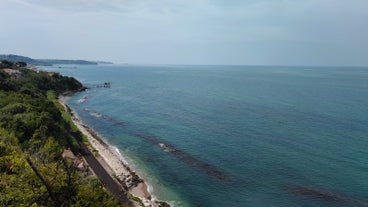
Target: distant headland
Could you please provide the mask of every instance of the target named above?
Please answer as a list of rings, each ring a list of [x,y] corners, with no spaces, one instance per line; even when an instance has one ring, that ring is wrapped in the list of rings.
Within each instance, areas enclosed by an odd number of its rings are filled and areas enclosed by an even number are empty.
[[[30,65],[41,66],[48,66],[66,64],[71,64],[86,65],[90,65],[109,64],[113,64],[112,62],[102,61],[94,61],[80,60],[76,60],[56,59],[34,59],[29,57],[11,54],[0,54],[0,60],[6,60],[14,62],[24,62]]]

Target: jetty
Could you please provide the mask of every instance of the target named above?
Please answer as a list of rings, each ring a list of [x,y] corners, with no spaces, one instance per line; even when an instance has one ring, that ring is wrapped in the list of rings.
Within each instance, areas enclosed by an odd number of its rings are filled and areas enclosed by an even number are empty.
[[[104,88],[110,88],[111,87],[111,83],[109,82],[103,82],[105,83],[97,84],[92,84],[91,87]]]

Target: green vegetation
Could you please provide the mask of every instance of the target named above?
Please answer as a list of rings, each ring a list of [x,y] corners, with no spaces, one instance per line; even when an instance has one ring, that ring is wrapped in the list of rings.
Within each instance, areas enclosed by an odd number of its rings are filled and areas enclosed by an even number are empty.
[[[130,193],[131,200],[135,202],[136,203],[137,203],[142,207],[144,207],[145,206],[141,199],[138,197],[136,197],[131,194]]]
[[[28,70],[23,68],[25,64],[15,64],[8,61],[1,61],[2,66],[13,69],[10,73],[0,68],[0,206],[119,206],[119,202],[110,195],[102,186],[98,179],[91,177],[87,173],[78,171],[71,160],[62,158],[63,149],[71,149],[75,154],[79,154],[80,149],[79,142],[85,139],[73,124],[69,116],[57,101],[57,96],[68,91],[77,91],[83,89],[83,85],[73,78],[65,77],[58,74]]]

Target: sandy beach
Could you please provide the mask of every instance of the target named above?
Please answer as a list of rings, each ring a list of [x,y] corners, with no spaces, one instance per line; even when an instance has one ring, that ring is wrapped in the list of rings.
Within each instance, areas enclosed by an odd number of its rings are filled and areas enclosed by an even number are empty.
[[[140,198],[145,206],[159,207],[162,206],[170,206],[164,202],[153,199],[144,180],[129,166],[127,162],[117,149],[110,145],[100,136],[92,129],[83,123],[78,117],[78,115],[67,106],[66,102],[69,98],[66,96],[60,96],[58,99],[59,103],[63,105],[65,110],[69,113],[74,123],[83,134],[87,137],[90,144],[93,149],[92,151],[98,151],[95,156],[97,159],[105,169],[112,177],[116,178],[125,190],[130,192],[134,196]]]

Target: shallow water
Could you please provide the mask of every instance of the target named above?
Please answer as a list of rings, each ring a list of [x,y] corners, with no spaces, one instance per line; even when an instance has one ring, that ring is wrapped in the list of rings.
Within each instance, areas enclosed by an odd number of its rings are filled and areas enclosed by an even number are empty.
[[[60,71],[66,75],[74,76],[86,85],[92,86],[90,90],[77,94],[71,98],[68,104],[77,112],[82,120],[102,135],[115,146],[153,187],[153,193],[159,198],[179,206],[281,206],[368,206],[368,68],[304,67],[200,66],[153,66],[108,65],[104,66],[84,66],[46,69]],[[110,81],[112,88],[97,88],[92,85]],[[88,99],[81,103],[77,101],[87,95]]]

